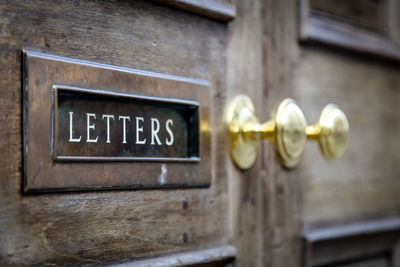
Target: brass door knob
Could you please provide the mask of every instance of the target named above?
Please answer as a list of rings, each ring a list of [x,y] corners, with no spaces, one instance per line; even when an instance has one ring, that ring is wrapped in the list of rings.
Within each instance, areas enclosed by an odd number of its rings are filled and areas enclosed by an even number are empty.
[[[315,125],[306,127],[306,134],[308,139],[314,140],[318,142],[322,153],[326,159],[331,160],[341,156],[346,149],[347,145],[349,129],[349,124],[346,115],[334,104],[328,104],[321,113],[319,120]]]
[[[264,138],[272,142],[282,164],[290,168],[296,166],[300,160],[307,139],[315,140],[319,142],[322,153],[327,159],[332,159],[342,155],[346,147],[348,135],[349,127],[347,119],[344,113],[336,106],[332,104],[327,105],[321,114],[319,121],[316,125],[307,127],[307,123],[303,113],[294,100],[289,98],[282,101],[278,106],[271,120],[264,123],[260,123],[256,115],[254,106],[250,98],[245,95],[238,95],[229,105],[225,113],[225,119],[228,129],[229,148],[232,159],[239,168],[244,169],[248,169],[255,163],[257,156],[257,151],[260,145],[260,140]]]

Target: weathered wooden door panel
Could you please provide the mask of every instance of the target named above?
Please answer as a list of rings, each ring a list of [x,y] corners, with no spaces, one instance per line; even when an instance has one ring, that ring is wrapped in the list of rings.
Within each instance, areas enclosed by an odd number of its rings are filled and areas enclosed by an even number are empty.
[[[70,1],[44,2],[5,1],[0,4],[1,80],[0,84],[1,96],[1,205],[1,263],[13,265],[38,264],[99,264],[120,262],[174,253],[190,253],[181,255],[181,260],[201,252],[202,256],[187,264],[197,264],[230,261],[236,256],[236,264],[240,266],[294,264],[297,257],[281,257],[288,253],[297,252],[295,239],[298,189],[276,162],[271,147],[267,147],[254,168],[248,172],[241,172],[231,162],[226,144],[226,130],[222,119],[226,103],[238,93],[248,94],[256,100],[257,109],[262,114],[269,114],[278,100],[291,94],[293,88],[291,74],[293,70],[291,56],[296,55],[295,34],[295,2],[282,3],[255,1],[226,1],[208,2],[202,5],[188,1],[158,1],[188,10],[193,13],[146,1]],[[21,189],[23,173],[22,110],[22,49],[91,62],[192,79],[207,81],[211,119],[201,126],[209,132],[211,140],[211,151],[201,157],[208,157],[211,163],[211,186],[205,188],[181,189],[120,190],[97,192],[23,194]],[[291,31],[289,35],[281,33],[273,24],[277,20]],[[166,175],[165,169],[153,170],[151,175]],[[133,93],[134,89],[124,88],[125,93]],[[83,86],[78,79],[72,86]],[[179,259],[179,254],[173,254],[170,259]],[[281,58],[288,54],[289,58],[283,62]],[[285,43],[275,47],[274,43]]]
[[[122,67],[209,81],[209,99],[214,119],[208,122],[210,131],[217,127],[223,106],[223,95],[225,90],[227,24],[147,1],[62,1],[48,2],[2,1],[0,5],[1,80],[0,84],[1,98],[1,156],[0,171],[1,175],[0,264],[20,265],[29,264],[94,264],[125,261],[130,259],[224,245],[228,244],[229,228],[227,212],[228,198],[225,160],[222,155],[224,151],[224,136],[212,134],[213,152],[203,155],[211,159],[211,186],[206,188],[151,190],[130,190],[23,195],[21,189],[23,171],[22,162],[22,48],[44,53]],[[152,175],[157,177],[163,173],[161,168]],[[42,114],[49,119],[50,114]],[[82,173],[86,169],[82,164]]]
[[[320,158],[317,146],[311,145],[306,147],[304,158],[299,171],[302,178],[303,212],[303,235],[305,239],[306,266],[314,265],[319,266],[339,264],[353,266],[398,266],[399,214],[399,193],[400,187],[398,162],[400,156],[398,144],[400,116],[398,110],[400,81],[398,57],[400,49],[395,37],[399,34],[398,11],[398,1],[339,1],[335,3],[327,1],[311,0],[301,2],[301,37],[302,43],[297,80],[297,89],[300,95],[304,113],[311,123],[318,119],[320,109],[328,102],[338,103],[348,116],[350,124],[350,132],[348,148],[342,159],[332,163],[326,162]],[[331,233],[322,240],[312,242],[306,237],[318,233]],[[375,8],[367,7],[374,4]]]

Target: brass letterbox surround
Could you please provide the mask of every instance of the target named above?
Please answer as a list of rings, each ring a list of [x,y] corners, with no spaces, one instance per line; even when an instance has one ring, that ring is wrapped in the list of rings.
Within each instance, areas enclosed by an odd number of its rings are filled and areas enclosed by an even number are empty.
[[[170,188],[205,187],[210,185],[211,177],[210,150],[210,128],[201,125],[209,125],[209,89],[210,85],[208,81],[144,71],[90,62],[29,51],[23,51],[23,75],[24,169],[23,192],[42,192],[83,190],[145,188]],[[104,149],[100,151],[90,152],[89,145],[87,150],[82,150],[76,146],[72,158],[54,156],[54,141],[58,144],[69,140],[54,140],[54,114],[59,106],[54,98],[60,88],[73,92],[86,93],[92,98],[85,102],[79,102],[85,97],[71,96],[68,101],[82,108],[83,103],[89,108],[96,107],[101,110],[103,104],[105,108],[119,106],[114,103],[110,104],[106,101],[126,101],[125,105],[134,100],[136,104],[143,100],[147,106],[143,116],[154,111],[152,107],[153,103],[162,109],[157,112],[166,117],[175,106],[179,108],[182,116],[186,113],[184,107],[189,107],[199,115],[190,119],[182,119],[185,129],[182,133],[188,135],[188,128],[193,128],[198,130],[187,145],[189,150],[197,144],[198,151],[184,151],[177,157],[169,149],[162,152],[155,150],[153,154],[144,151],[141,156],[134,156],[135,151],[125,151],[129,157],[120,156],[112,157],[114,152]],[[88,122],[88,130],[95,134],[97,130]],[[96,102],[97,95],[101,95],[103,103],[102,105]],[[82,151],[86,153],[83,158],[79,156]],[[126,112],[130,110],[128,106],[122,111]],[[108,156],[103,158],[101,153]]]

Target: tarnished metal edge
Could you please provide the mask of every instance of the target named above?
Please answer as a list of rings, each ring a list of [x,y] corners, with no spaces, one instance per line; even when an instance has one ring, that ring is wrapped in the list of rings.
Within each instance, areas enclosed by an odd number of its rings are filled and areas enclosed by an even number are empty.
[[[117,66],[99,63],[83,60],[76,59],[38,52],[23,49],[23,53],[26,55],[33,56],[50,60],[55,60],[69,63],[73,63],[87,66],[91,67],[95,67],[117,71],[128,73],[136,74],[151,77],[158,78],[168,80],[180,81],[181,82],[200,85],[205,86],[210,86],[210,82],[206,80],[192,78],[188,78],[174,75],[166,74],[162,74],[148,71],[138,70],[136,69]]]
[[[27,180],[28,146],[28,102],[29,104],[28,97],[28,85],[27,78],[28,80],[27,61],[27,54],[26,50],[22,50],[22,89],[23,93],[22,102],[23,100],[22,109],[22,132],[22,142],[23,146],[22,149],[22,153],[23,161],[22,159],[23,169],[22,192],[26,191],[27,184]]]
[[[75,161],[123,161],[121,162],[130,161],[140,161],[145,162],[149,161],[154,162],[177,162],[184,163],[182,162],[192,163],[196,163],[200,162],[201,159],[198,157],[183,158],[177,157],[163,158],[165,157],[101,157],[79,156],[61,156],[55,155],[53,160],[68,161],[72,162]]]
[[[128,267],[132,266],[141,267],[170,267],[187,266],[191,266],[197,264],[203,264],[221,262],[231,262],[236,258],[237,254],[237,250],[234,246],[230,245],[223,246],[211,248],[193,251],[179,253],[147,259],[133,261],[119,264],[109,265],[107,266],[122,267]]]
[[[145,185],[134,185],[120,186],[122,185],[114,186],[81,186],[58,188],[53,188],[27,189],[23,194],[41,194],[62,193],[71,193],[82,192],[97,191],[95,192],[110,190],[147,190],[145,189],[152,190],[179,189],[193,189],[206,188],[210,187],[210,183],[196,183],[192,184],[180,183],[178,184],[167,184],[161,185],[157,184]]]
[[[190,105],[199,107],[200,105],[198,101],[173,98],[150,96],[133,94],[123,93],[113,91],[109,91],[97,89],[92,89],[80,87],[66,85],[58,84],[53,84],[53,88],[55,92],[56,97],[59,89],[85,93],[90,94],[109,96],[114,96],[118,97],[131,98],[141,100],[160,102],[179,104]]]

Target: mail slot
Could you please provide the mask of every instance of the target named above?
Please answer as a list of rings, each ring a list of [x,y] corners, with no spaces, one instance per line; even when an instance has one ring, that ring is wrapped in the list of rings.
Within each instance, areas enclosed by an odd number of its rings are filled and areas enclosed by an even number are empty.
[[[209,85],[206,81],[117,67],[29,51],[24,51],[24,192],[136,188],[185,187],[205,187],[210,185],[210,152],[208,90]]]
[[[59,161],[167,161],[196,162],[200,161],[199,154],[199,125],[198,102],[176,99],[145,96],[141,95],[121,94],[114,92],[80,88],[62,85],[53,85],[53,119],[52,123],[53,135],[53,159]]]

